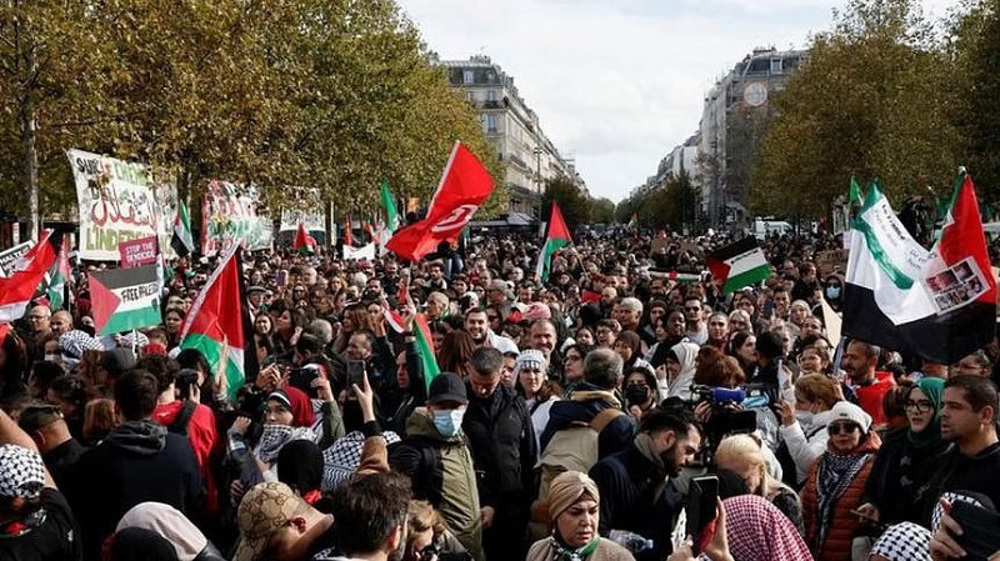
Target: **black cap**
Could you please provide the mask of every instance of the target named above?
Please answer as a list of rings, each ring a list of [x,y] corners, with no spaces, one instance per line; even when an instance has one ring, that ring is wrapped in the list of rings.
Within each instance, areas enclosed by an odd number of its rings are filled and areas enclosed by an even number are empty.
[[[453,373],[446,372],[438,374],[432,381],[429,388],[429,395],[427,403],[433,405],[445,402],[451,402],[466,403],[468,402],[465,384],[457,375]]]

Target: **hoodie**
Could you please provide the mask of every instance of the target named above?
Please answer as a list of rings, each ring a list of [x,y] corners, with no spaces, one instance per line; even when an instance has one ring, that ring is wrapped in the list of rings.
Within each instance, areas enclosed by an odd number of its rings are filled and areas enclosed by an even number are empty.
[[[161,502],[172,506],[189,516],[199,513],[203,500],[202,482],[193,450],[186,437],[168,433],[166,428],[148,420],[127,422],[115,428],[101,444],[82,455],[77,465],[67,497],[80,524],[84,540],[85,558],[97,558],[101,542],[115,530],[117,523],[128,510],[139,503],[150,501]]]
[[[443,437],[435,427],[429,411],[424,407],[420,407],[408,418],[406,438],[398,444],[391,446],[389,452],[389,461],[393,469],[410,477],[415,499],[429,501],[442,515],[448,528],[477,561],[483,561],[481,514],[478,489],[472,458],[464,433],[460,431],[452,437]]]
[[[556,432],[561,430],[589,424],[596,415],[608,408],[621,408],[621,403],[610,390],[604,390],[592,384],[584,382],[578,385],[568,400],[557,401],[551,406],[549,421],[541,437],[539,451],[543,451]],[[622,415],[610,422],[599,435],[599,454],[601,458],[624,449],[633,440],[638,428],[628,415]]]

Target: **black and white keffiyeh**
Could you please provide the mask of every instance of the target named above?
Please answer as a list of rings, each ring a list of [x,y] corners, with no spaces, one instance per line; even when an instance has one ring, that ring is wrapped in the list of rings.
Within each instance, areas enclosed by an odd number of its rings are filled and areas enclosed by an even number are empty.
[[[929,530],[917,524],[910,522],[904,522],[889,527],[886,531],[875,543],[870,553],[872,555],[879,555],[891,561],[930,561],[929,548],[932,535]]]
[[[0,445],[0,496],[12,499],[17,498],[33,499],[38,497],[45,485],[45,468],[41,456],[35,451],[13,444]]]
[[[324,472],[322,484],[322,490],[326,492],[334,489],[351,478],[358,468],[360,464],[365,437],[361,431],[353,431],[335,442],[332,446],[323,451],[324,465]],[[385,430],[382,434],[388,445],[401,441],[400,437],[394,432]]]

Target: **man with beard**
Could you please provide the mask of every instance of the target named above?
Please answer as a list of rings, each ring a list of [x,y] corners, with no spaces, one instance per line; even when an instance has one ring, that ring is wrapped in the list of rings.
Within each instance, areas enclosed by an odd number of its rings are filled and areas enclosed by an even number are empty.
[[[487,312],[481,308],[474,308],[466,313],[465,322],[466,331],[472,336],[473,340],[477,347],[484,346],[495,348],[505,354],[509,352],[518,353],[518,347],[511,339],[495,333],[489,328],[489,322]]]
[[[626,449],[600,460],[588,473],[600,489],[600,535],[607,536],[612,529],[632,532],[654,541],[654,548],[634,553],[637,561],[662,560],[672,552],[671,532],[680,511],[684,506],[682,498],[668,478],[674,478],[691,462],[698,451],[701,443],[700,429],[693,414],[682,406],[672,407],[656,407],[643,416],[638,434]]]
[[[848,345],[842,361],[843,368],[850,378],[852,387],[855,389],[861,408],[873,418],[873,428],[877,430],[885,426],[886,418],[882,405],[885,393],[891,390],[895,385],[892,374],[888,372],[877,372],[876,368],[881,350],[878,346],[871,345],[859,340],[852,340]]]

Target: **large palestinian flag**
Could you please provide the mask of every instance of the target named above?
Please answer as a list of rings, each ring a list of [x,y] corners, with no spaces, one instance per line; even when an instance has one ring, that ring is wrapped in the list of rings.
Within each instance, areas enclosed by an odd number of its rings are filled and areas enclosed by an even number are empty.
[[[197,349],[205,356],[221,389],[231,397],[235,397],[237,391],[244,383],[248,376],[256,376],[256,365],[252,333],[245,304],[245,289],[239,263],[239,246],[235,246],[225,254],[188,313],[181,335],[180,348],[185,349]]]
[[[88,274],[95,331],[101,335],[108,335],[160,324],[162,320],[160,310],[160,282],[156,264],[152,264],[124,269],[115,269]]]
[[[933,248],[928,251],[912,238],[901,223],[877,185],[872,185],[852,226],[852,243],[848,266],[844,302],[844,335],[897,350],[909,350],[930,361],[951,364],[990,342],[994,336],[996,316],[996,284],[991,269],[972,179],[963,173],[958,179],[941,234]]]
[[[721,286],[723,294],[728,294],[747,286],[752,285],[767,279],[771,273],[771,269],[754,236],[749,236],[720,249],[710,254],[707,259],[707,265],[713,276],[713,280]]]
[[[539,254],[538,262],[536,266],[536,275],[542,283],[547,281],[551,270],[551,260],[554,254],[561,249],[572,242],[569,232],[564,220],[560,209],[557,203],[553,200],[550,220],[548,226],[548,233],[546,241]]]

